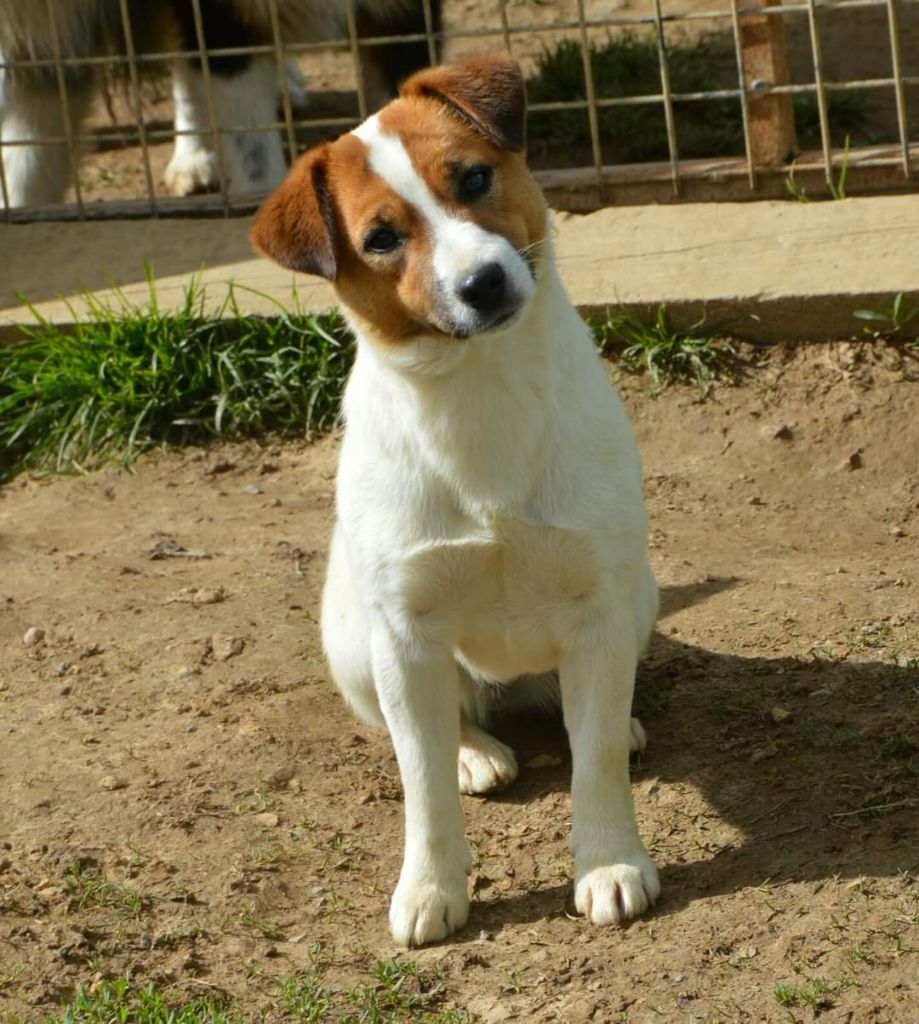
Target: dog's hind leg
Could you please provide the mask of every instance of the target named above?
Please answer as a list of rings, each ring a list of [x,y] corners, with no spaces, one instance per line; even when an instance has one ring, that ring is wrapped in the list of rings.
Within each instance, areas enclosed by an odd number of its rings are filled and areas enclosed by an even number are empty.
[[[460,792],[467,794],[482,795],[505,787],[515,779],[519,771],[514,752],[507,746],[475,724],[463,714],[460,725],[460,742],[458,762],[458,773]]]
[[[331,544],[326,582],[323,592],[321,622],[323,647],[336,685],[353,711],[364,721],[377,728],[386,728],[373,679],[369,624],[355,587],[340,530],[336,528]]]
[[[0,139],[3,143],[2,158],[8,205],[12,207],[37,206],[61,203],[77,169],[72,164],[66,138],[69,131],[76,135],[88,110],[94,77],[90,68],[68,68],[66,75],[67,113],[66,117],[56,78],[52,69],[42,68],[0,72]],[[0,210],[5,205],[0,189]]]

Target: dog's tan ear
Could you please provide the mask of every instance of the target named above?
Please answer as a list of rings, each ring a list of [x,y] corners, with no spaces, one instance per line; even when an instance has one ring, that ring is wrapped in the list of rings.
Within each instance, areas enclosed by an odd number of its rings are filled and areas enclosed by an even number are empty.
[[[526,100],[523,76],[517,63],[505,53],[422,70],[410,77],[400,88],[400,96],[431,96],[444,102],[500,148],[515,151],[524,149]]]
[[[250,239],[256,250],[286,268],[334,280],[337,270],[335,251],[335,216],[327,182],[328,155],[326,145],[305,154],[296,161],[284,181],[265,201],[259,210],[250,230]]]

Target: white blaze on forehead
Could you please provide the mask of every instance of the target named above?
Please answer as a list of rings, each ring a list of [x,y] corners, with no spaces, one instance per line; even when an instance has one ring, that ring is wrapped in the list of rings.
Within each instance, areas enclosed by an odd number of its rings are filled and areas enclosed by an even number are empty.
[[[454,220],[441,206],[422,177],[416,169],[401,139],[396,135],[385,133],[380,126],[378,115],[373,115],[352,132],[367,146],[369,167],[381,178],[403,199],[415,207],[433,224],[445,219]]]

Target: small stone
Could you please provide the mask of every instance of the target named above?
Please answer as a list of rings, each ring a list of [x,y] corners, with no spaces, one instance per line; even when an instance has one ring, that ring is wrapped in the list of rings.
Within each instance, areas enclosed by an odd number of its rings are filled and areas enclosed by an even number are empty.
[[[256,484],[253,483],[248,485],[244,488],[244,493],[248,495],[259,495],[263,493],[262,489]]]
[[[784,440],[788,441],[793,439],[793,432],[790,426],[785,423],[774,430],[773,437],[775,439]]]
[[[291,778],[287,784],[289,790],[297,795],[302,792],[302,781],[298,778]]]
[[[539,768],[562,765],[563,759],[556,755],[546,754],[542,754],[536,756],[525,763],[525,767],[530,768]]]
[[[60,677],[66,674],[67,671],[70,666],[67,662],[60,662],[54,667],[53,672],[55,676]]]
[[[279,818],[278,814],[271,812],[263,812],[253,816],[256,823],[263,827],[272,828],[277,827],[279,823]]]
[[[763,506],[765,503],[761,497],[753,495],[747,500],[747,504],[754,506]]]
[[[902,538],[906,536],[906,531],[902,527],[896,526],[892,526],[889,531],[890,535],[895,538]]]
[[[841,464],[840,468],[845,471],[853,471],[863,468],[862,449],[857,449],[848,456],[846,460]]]
[[[218,661],[224,662],[235,656],[239,655],[244,650],[245,642],[242,638],[220,633],[215,633],[211,638],[211,650],[214,658]]]
[[[184,665],[175,670],[174,678],[178,680],[184,679],[196,675],[200,674],[201,669],[197,666]]]
[[[189,603],[197,606],[221,603],[227,599],[228,594],[224,587],[196,587],[191,586],[183,588],[171,599],[171,603]]]
[[[25,633],[22,638],[22,644],[26,647],[32,647],[38,645],[45,637],[45,631],[38,627],[30,627]]]
[[[780,706],[775,706],[770,710],[770,715],[773,721],[777,724],[787,721],[791,716],[791,712],[788,710]]]
[[[107,791],[113,791],[126,788],[127,782],[121,777],[113,775],[108,775],[99,780],[99,787]]]
[[[193,733],[197,731],[197,726],[193,723],[188,723],[184,728],[185,733]]]
[[[294,775],[295,769],[293,765],[281,765],[269,772],[265,777],[265,783],[270,788],[279,788],[289,783],[292,779]]]

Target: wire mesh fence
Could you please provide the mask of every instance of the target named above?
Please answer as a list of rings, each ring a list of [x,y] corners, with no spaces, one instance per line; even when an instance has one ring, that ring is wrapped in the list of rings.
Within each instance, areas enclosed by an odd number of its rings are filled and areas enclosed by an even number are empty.
[[[520,60],[528,81],[530,160],[555,204],[581,209],[605,203],[793,195],[799,197],[914,187],[919,151],[919,0],[592,0],[221,0],[161,0],[156,6],[128,0],[0,0],[0,217],[11,220],[243,213],[252,208],[302,149],[353,127],[388,97],[401,76],[425,64],[504,48]]]

